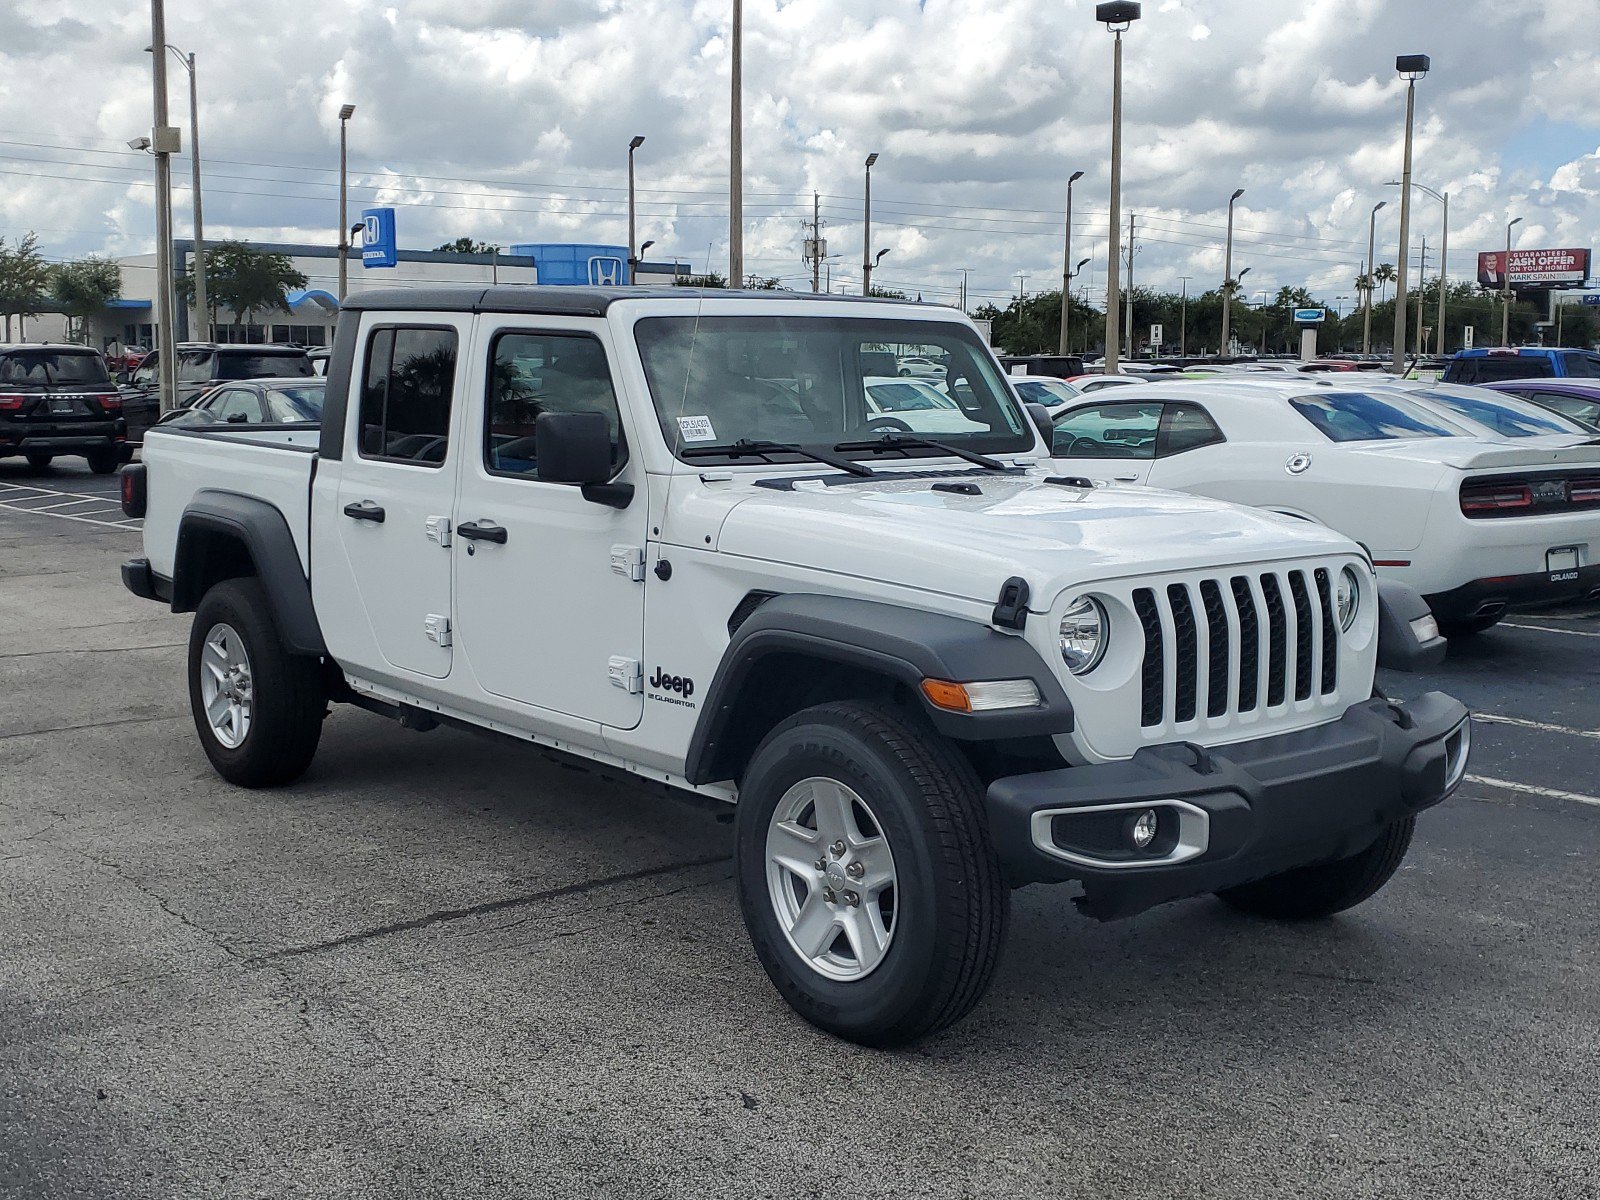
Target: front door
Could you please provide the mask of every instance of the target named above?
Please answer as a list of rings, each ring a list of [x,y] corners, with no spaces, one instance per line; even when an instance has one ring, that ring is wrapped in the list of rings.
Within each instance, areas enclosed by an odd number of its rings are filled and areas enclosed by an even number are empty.
[[[1054,419],[1051,453],[1058,469],[1072,474],[1127,483],[1144,483],[1156,454],[1163,406],[1159,401],[1104,402],[1073,407]]]
[[[541,317],[537,325],[483,317],[474,354],[485,370],[485,384],[464,425],[455,536],[456,593],[462,651],[482,688],[491,694],[617,729],[637,726],[643,711],[642,659],[646,509],[643,466],[630,462],[605,323]],[[578,486],[539,481],[534,427],[540,413],[602,411],[612,428],[613,482],[635,482],[639,492],[621,510],[586,498]]]
[[[454,623],[449,535],[459,454],[451,432],[466,359],[460,352],[470,330],[470,316],[417,314],[413,321],[362,328],[357,375],[332,519],[339,529],[339,542],[363,614],[381,658],[398,670],[441,679],[451,672]],[[316,564],[315,571],[339,569],[335,564]]]

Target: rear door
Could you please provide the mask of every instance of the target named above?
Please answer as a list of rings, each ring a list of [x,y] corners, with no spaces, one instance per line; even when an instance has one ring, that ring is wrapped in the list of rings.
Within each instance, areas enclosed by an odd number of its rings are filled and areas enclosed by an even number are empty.
[[[1164,404],[1158,400],[1128,400],[1085,405],[1068,410],[1055,418],[1051,452],[1059,467],[1074,474],[1129,483],[1145,483],[1155,458]]]
[[[458,454],[453,430],[463,386],[470,314],[416,314],[397,322],[365,318],[358,340],[343,456],[332,509],[318,514],[318,521],[336,524],[341,562],[319,562],[316,569],[348,572],[347,591],[359,598],[360,614],[383,661],[398,671],[440,679],[451,673],[454,618],[448,532],[454,503]],[[366,661],[358,637],[354,662]],[[355,614],[343,613],[332,623],[344,625]],[[327,595],[345,590],[330,585]]]

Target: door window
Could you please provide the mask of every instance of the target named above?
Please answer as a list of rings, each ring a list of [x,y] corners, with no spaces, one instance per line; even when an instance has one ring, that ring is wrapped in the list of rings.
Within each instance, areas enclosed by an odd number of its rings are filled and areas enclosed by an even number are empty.
[[[487,419],[485,423],[484,463],[490,473],[533,478],[537,475],[535,430],[538,417],[544,413],[599,412],[606,416],[612,439],[612,467],[614,473],[627,458],[619,409],[604,348],[592,335],[573,333],[504,332],[495,337],[491,351]]]
[[[360,405],[360,454],[364,457],[431,467],[440,466],[446,459],[457,354],[457,332],[452,329],[412,327],[385,327],[374,330],[367,345]]]
[[[1052,454],[1065,457],[1108,459],[1154,459],[1163,406],[1160,402],[1110,403],[1070,410],[1055,421],[1052,442]]]

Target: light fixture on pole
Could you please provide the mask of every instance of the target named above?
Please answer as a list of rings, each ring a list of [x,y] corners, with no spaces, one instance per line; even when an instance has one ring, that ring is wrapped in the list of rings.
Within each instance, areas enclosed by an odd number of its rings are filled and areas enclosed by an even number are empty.
[[[1070,176],[1067,183],[1064,242],[1062,303],[1061,314],[1061,332],[1059,342],[1059,352],[1063,355],[1068,354],[1068,336],[1070,301],[1070,285],[1073,274],[1071,254],[1072,195],[1074,183],[1085,174],[1080,169]]]
[[[1090,258],[1086,257],[1078,261],[1075,267],[1064,275],[1062,321],[1062,337],[1060,343],[1060,354],[1070,354],[1070,339],[1068,335],[1070,327],[1070,299],[1071,281],[1081,273],[1084,266],[1091,262]]]
[[[1406,287],[1409,247],[1409,228],[1412,164],[1415,82],[1428,73],[1431,63],[1428,55],[1400,55],[1396,59],[1396,70],[1407,82],[1403,166],[1401,184],[1399,246],[1397,261],[1395,320],[1391,368],[1397,375],[1405,372],[1406,309]]]
[[[190,312],[190,336],[202,340],[209,340],[208,305],[202,207],[200,150],[199,146],[196,62],[194,53],[185,54],[175,46],[167,44],[166,49],[174,55],[189,75],[191,184],[193,217],[193,282]],[[144,51],[152,53],[152,46],[146,46]]]
[[[173,293],[170,156],[181,151],[180,132],[169,124],[165,54],[152,53],[153,113],[154,123],[147,146],[155,157],[156,179],[155,202],[157,253],[156,309],[157,331],[159,406],[162,413],[171,411],[176,402],[175,349],[175,297]],[[151,0],[152,47],[164,47],[166,43],[163,0]]]
[[[1192,277],[1186,276],[1181,277],[1182,285],[1182,291],[1180,305],[1180,357],[1186,358],[1186,320],[1187,298],[1187,284]]]
[[[862,296],[871,296],[871,275],[874,263],[871,257],[871,170],[879,156],[876,151],[868,155],[865,160],[865,188],[863,244],[863,275]]]
[[[342,306],[347,294],[349,241],[347,211],[347,124],[356,109],[351,103],[340,107],[338,115],[340,127],[339,224],[340,239],[338,249],[338,300]]]
[[[1387,201],[1380,201],[1373,207],[1369,216],[1369,244],[1365,274],[1364,298],[1363,356],[1370,355],[1372,310],[1372,294],[1375,288],[1375,221],[1377,212],[1386,206]]]
[[[1107,295],[1105,329],[1104,374],[1116,374],[1121,341],[1119,272],[1120,268],[1121,170],[1122,35],[1141,14],[1141,4],[1131,0],[1112,0],[1096,5],[1095,18],[1114,35],[1112,112],[1108,241]]]
[[[634,249],[636,245],[636,206],[634,156],[635,152],[645,141],[644,136],[640,135],[632,138],[628,145],[628,245],[629,249],[628,264],[628,283],[634,283],[639,259]]]
[[[1249,274],[1252,268],[1246,267],[1240,270],[1237,276],[1232,282],[1231,289],[1224,289],[1231,298],[1231,291],[1241,291],[1244,277]],[[1228,353],[1227,345],[1225,341],[1219,349],[1219,353]],[[1245,305],[1248,309],[1248,300]],[[1228,303],[1227,298],[1224,305]]]
[[[1509,311],[1511,291],[1510,287],[1512,235],[1511,231],[1514,226],[1522,221],[1522,216],[1509,221],[1506,228],[1506,245],[1502,279],[1502,330],[1501,347],[1509,347]]]
[[[729,241],[730,267],[728,286],[735,289],[743,286],[744,268],[742,225],[742,0],[733,0],[731,39],[730,152],[730,184],[729,189],[730,211]]]
[[[1438,277],[1440,282],[1437,324],[1438,331],[1437,352],[1442,356],[1445,351],[1444,333],[1446,308],[1446,292],[1449,219],[1449,192],[1442,193],[1413,180],[1412,187],[1440,202],[1442,206],[1443,215]],[[1388,186],[1402,186],[1399,180],[1386,181]]]
[[[1236,201],[1244,194],[1244,189],[1238,188],[1231,194],[1228,204],[1227,227],[1225,254],[1224,298],[1222,315],[1220,344],[1222,353],[1226,353],[1229,342],[1233,280],[1231,263],[1232,259],[1234,208]]]

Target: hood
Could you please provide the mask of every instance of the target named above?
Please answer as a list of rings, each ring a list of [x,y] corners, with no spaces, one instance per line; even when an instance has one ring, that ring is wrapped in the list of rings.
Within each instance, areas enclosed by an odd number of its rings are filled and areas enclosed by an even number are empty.
[[[1388,461],[1403,459],[1438,464],[1465,471],[1504,468],[1528,468],[1562,466],[1590,466],[1600,464],[1600,440],[1559,435],[1506,441],[1461,437],[1417,439],[1356,447],[1346,442],[1346,447],[1356,453]]]
[[[886,582],[991,603],[1005,580],[1018,574],[1029,581],[1035,609],[1046,607],[1063,588],[1178,570],[1192,570],[1360,551],[1353,542],[1320,525],[1208,498],[1141,487],[1102,486],[1086,489],[1046,483],[1043,475],[1001,476],[975,473],[958,477],[982,490],[977,496],[933,490],[932,484],[951,480],[878,478],[829,487],[807,482],[790,491],[754,487],[729,510],[716,543],[720,552]]]

